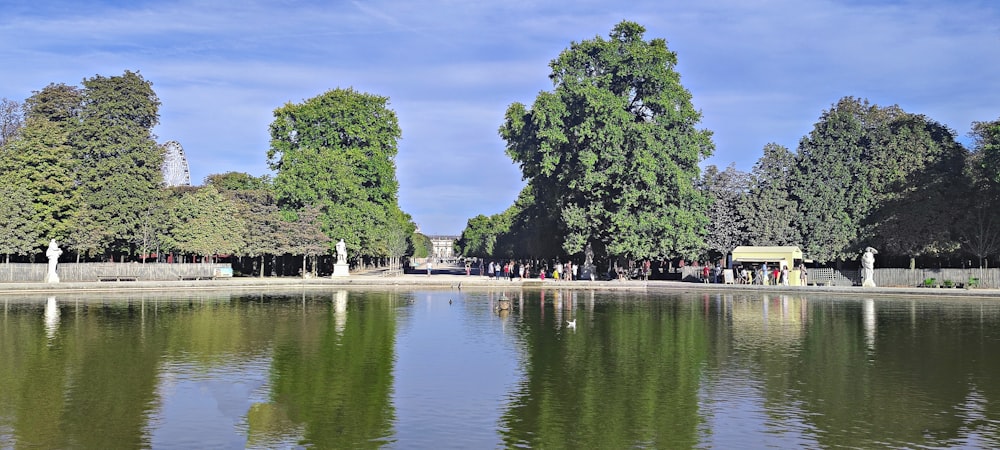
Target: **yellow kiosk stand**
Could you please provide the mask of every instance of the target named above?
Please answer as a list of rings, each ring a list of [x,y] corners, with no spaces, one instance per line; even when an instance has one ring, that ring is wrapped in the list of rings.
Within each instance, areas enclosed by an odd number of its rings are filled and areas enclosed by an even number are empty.
[[[802,263],[803,257],[802,251],[796,246],[739,246],[734,249],[732,253],[732,259],[734,263],[747,264],[756,264],[767,263],[769,270],[775,267],[787,266],[789,269],[789,285],[794,286],[800,285],[800,280],[798,266]]]

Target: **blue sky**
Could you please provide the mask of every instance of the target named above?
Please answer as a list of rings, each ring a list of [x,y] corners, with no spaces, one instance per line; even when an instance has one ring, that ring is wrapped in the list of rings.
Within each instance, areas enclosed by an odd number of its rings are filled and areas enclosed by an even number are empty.
[[[972,122],[1000,119],[1000,3],[993,0],[889,0],[885,1],[785,0],[632,0],[530,1],[526,0],[222,1],[62,1],[0,2],[0,97],[20,101],[52,82],[78,85],[85,78],[137,70],[152,84],[162,103],[160,124],[155,130],[159,141],[178,140],[187,152],[194,185],[210,174],[232,171],[267,174],[268,127],[274,109],[340,87],[387,96],[404,132],[396,162],[401,206],[427,234],[458,234],[473,215],[497,213],[510,206],[524,182],[496,133],[511,102],[530,104],[541,90],[551,90],[548,63],[573,42],[606,35],[623,18],[647,27],[646,39],[664,38],[679,57],[678,71],[703,117],[702,126],[713,131],[717,151],[706,163],[749,170],[770,141],[794,149],[822,113],[843,96],[853,96],[923,114],[954,129],[964,143]]]

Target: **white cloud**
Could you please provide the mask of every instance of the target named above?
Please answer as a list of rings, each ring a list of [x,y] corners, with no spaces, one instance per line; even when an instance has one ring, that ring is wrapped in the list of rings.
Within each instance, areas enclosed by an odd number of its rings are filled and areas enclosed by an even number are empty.
[[[160,140],[176,139],[185,146],[196,182],[209,173],[237,170],[258,174],[267,172],[265,160],[271,111],[289,101],[298,102],[339,86],[387,96],[399,116],[404,136],[397,161],[401,204],[430,233],[459,231],[469,217],[499,212],[510,205],[523,183],[496,133],[507,106],[516,100],[530,105],[539,91],[551,89],[547,64],[572,42],[607,35],[615,23],[626,18],[648,27],[646,38],[664,38],[678,55],[681,78],[714,134],[718,150],[709,163],[750,168],[768,141],[794,148],[823,111],[843,96],[859,96],[929,116],[965,134],[972,121],[1000,118],[1000,12],[994,3],[974,0],[799,1],[795,0],[633,1],[437,1],[241,2],[182,0],[70,8],[44,2],[7,10],[0,18],[0,63],[5,68],[0,97],[20,99],[51,82],[79,83],[82,78],[138,69],[153,85],[162,101]]]

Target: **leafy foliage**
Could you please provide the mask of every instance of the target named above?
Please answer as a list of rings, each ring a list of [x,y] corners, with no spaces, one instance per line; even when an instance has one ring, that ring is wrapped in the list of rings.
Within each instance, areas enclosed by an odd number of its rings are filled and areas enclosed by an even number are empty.
[[[845,97],[823,114],[810,134],[801,140],[794,162],[784,148],[769,144],[754,171],[755,185],[752,189],[747,215],[752,243],[771,244],[795,243],[799,231],[806,255],[821,262],[853,260],[861,248],[872,244],[891,254],[908,255],[912,259],[921,255],[953,251],[957,244],[951,234],[954,215],[927,213],[945,209],[958,192],[964,164],[964,149],[956,142],[953,131],[925,117],[905,112],[897,106],[881,107],[859,99]]]
[[[184,252],[205,256],[236,254],[246,245],[244,239],[246,223],[238,208],[213,186],[207,186],[192,192],[185,192],[175,206],[174,213],[180,220],[172,231],[176,248]]]
[[[71,140],[76,149],[80,164],[76,175],[81,188],[81,201],[93,210],[97,225],[116,249],[126,251],[142,243],[141,223],[148,205],[155,204],[158,193],[162,186],[163,149],[153,140],[152,128],[158,123],[158,108],[160,103],[149,82],[136,73],[126,71],[122,76],[106,77],[99,75],[84,81],[84,99],[79,112],[79,125],[75,128]]]
[[[397,200],[398,184],[396,180],[394,159],[401,134],[395,113],[387,108],[388,98],[355,92],[351,89],[335,89],[299,104],[288,104],[274,111],[275,120],[271,124],[271,147],[267,154],[270,167],[278,172],[274,182],[274,190],[282,207],[291,210],[300,210],[308,206],[318,206],[324,231],[334,241],[343,237],[349,248],[357,249],[353,256],[383,257],[398,252],[399,237],[411,226],[408,217],[399,210]]]
[[[707,228],[708,232],[705,240],[711,259],[723,258],[737,246],[741,245],[747,240],[747,220],[741,214],[741,207],[747,200],[749,185],[749,175],[736,169],[734,165],[728,166],[725,170],[720,172],[713,164],[705,168],[700,188],[709,198],[711,203],[708,209],[709,224]]]
[[[801,220],[793,188],[793,172],[796,167],[795,156],[785,147],[772,143],[764,146],[762,156],[754,166],[750,175],[750,185],[749,194],[740,207],[746,226],[746,244],[764,246],[801,245],[801,235],[797,226]]]
[[[4,217],[0,224],[0,254],[8,256],[12,254],[19,255],[25,255],[34,251],[36,247],[35,243],[39,240],[37,228],[33,220],[34,210],[30,191],[24,186],[15,184],[9,180],[0,180],[0,217]]]
[[[674,67],[677,62],[676,54],[668,50],[664,39],[643,40],[644,27],[625,20],[614,27],[608,40],[600,38],[573,44],[550,63],[555,91],[540,93],[530,109],[517,102],[509,107],[500,133],[507,143],[506,153],[520,166],[537,206],[520,210],[549,212],[533,219],[548,226],[548,240],[560,243],[563,251],[570,254],[580,254],[588,242],[595,241],[610,254],[641,258],[693,254],[704,245],[707,199],[693,187],[699,176],[698,162],[712,153],[711,132],[695,129],[702,115],[692,107],[690,93],[682,87]],[[511,234],[522,232],[524,228],[512,228]]]

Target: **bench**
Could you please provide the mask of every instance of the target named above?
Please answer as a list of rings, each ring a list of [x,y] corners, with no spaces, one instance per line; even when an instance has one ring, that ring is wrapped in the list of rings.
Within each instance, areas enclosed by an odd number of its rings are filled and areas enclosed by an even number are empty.
[[[122,275],[103,275],[97,277],[97,282],[121,281],[138,281],[138,277],[134,276]]]

